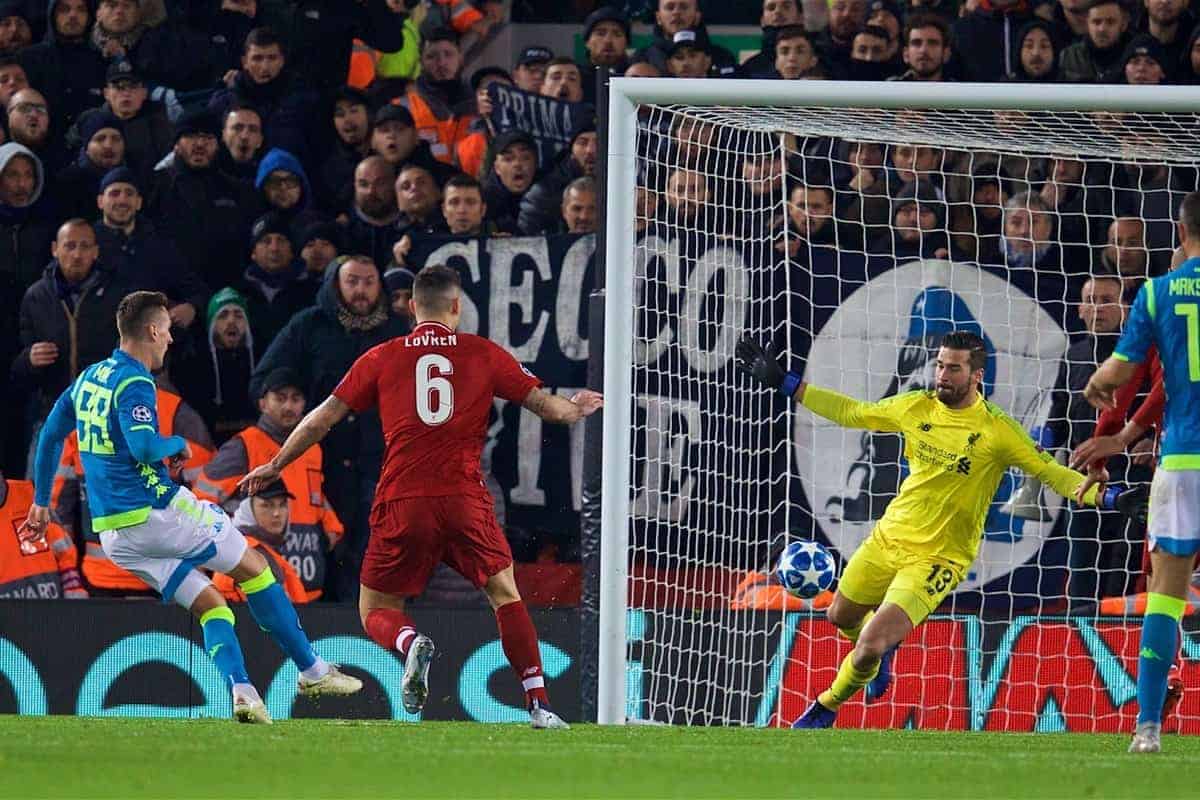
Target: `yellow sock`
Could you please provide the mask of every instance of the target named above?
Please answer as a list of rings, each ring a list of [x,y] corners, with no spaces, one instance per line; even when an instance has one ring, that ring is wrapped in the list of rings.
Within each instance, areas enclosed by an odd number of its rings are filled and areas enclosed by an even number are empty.
[[[850,628],[838,629],[841,634],[853,644],[856,644],[860,634],[875,613],[874,611],[868,611],[861,619],[858,624]]]
[[[852,650],[841,663],[837,675],[829,689],[821,693],[818,697],[818,701],[825,707],[831,710],[836,710],[874,678],[878,673],[879,661],[872,665],[869,669],[861,671],[854,667]]]

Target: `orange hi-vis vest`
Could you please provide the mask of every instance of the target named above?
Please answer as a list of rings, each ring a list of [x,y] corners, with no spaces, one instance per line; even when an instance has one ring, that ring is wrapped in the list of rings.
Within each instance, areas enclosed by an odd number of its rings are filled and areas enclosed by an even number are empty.
[[[256,549],[266,557],[269,566],[277,582],[282,586],[290,600],[295,604],[307,603],[311,600],[298,574],[291,564],[269,545],[252,536],[246,535],[245,538],[249,547]],[[245,602],[245,595],[230,576],[220,573],[214,573],[212,577],[213,586],[227,599],[233,602]]]
[[[279,552],[295,569],[303,581],[310,601],[320,597],[325,578],[327,553],[342,537],[345,529],[323,493],[323,457],[320,445],[314,445],[281,471],[281,478],[294,499],[289,502],[290,530]],[[281,446],[256,424],[236,434],[246,450],[247,469],[251,470],[268,462],[279,452]],[[198,477],[193,488],[197,497],[224,505],[237,494],[237,484],[243,476],[238,474],[223,478],[213,478],[206,470]]]
[[[364,90],[373,82],[376,76],[377,66],[380,57],[379,52],[367,45],[359,39],[354,39],[352,47],[347,84],[357,89]]]
[[[0,509],[0,598],[43,599],[56,599],[64,596],[61,573],[76,570],[77,552],[69,534],[56,523],[49,523],[44,538],[34,541],[21,543],[17,534],[18,528],[26,519],[35,494],[32,482],[20,480],[7,480],[7,497]]]
[[[473,131],[457,143],[456,153],[460,169],[466,174],[479,180],[489,142],[486,134],[481,131]]]
[[[112,562],[102,548],[98,534],[93,530],[86,504],[86,489],[76,433],[72,432],[65,440],[52,491],[52,507],[58,514],[60,523],[70,526],[72,522],[66,516],[74,516],[63,505],[66,490],[73,485],[79,495],[78,521],[81,527],[85,548],[81,565],[84,578],[90,586],[105,590],[146,592],[151,588],[140,579]],[[168,437],[174,435],[174,420],[182,400],[178,395],[161,388],[156,388],[156,402],[161,436]],[[214,455],[213,451],[187,439],[192,454],[182,469],[185,481],[193,481]]]
[[[456,159],[457,144],[470,134],[469,128],[474,116],[470,115],[461,116],[453,115],[444,120],[438,118],[428,104],[414,88],[409,90],[406,95],[408,108],[413,117],[419,137],[428,142],[432,153],[437,160],[452,166],[458,166]]]

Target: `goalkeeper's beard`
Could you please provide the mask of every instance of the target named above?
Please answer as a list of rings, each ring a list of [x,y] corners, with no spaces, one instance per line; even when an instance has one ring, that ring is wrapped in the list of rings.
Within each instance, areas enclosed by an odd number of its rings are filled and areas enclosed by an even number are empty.
[[[960,387],[947,384],[937,384],[936,389],[938,399],[944,404],[950,407],[958,407],[967,396],[971,388],[971,384],[968,383]]]

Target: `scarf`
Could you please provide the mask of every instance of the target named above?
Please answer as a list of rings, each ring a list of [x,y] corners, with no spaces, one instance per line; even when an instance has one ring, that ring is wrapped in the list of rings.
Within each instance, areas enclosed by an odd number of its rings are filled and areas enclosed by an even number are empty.
[[[387,321],[389,314],[386,302],[382,299],[368,315],[358,315],[354,313],[342,303],[338,302],[337,311],[338,321],[347,332],[358,331],[362,332],[374,330],[382,325]]]
[[[98,24],[93,27],[91,39],[93,47],[103,53],[107,44],[114,41],[124,49],[127,59],[129,56],[129,52],[148,28],[145,24],[141,23],[125,34],[112,34],[105,31]]]

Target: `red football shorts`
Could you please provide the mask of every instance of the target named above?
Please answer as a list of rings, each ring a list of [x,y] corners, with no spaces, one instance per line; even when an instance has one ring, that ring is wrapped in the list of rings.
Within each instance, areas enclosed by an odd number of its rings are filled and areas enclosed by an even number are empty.
[[[438,564],[444,562],[480,589],[488,579],[512,564],[512,555],[508,542],[496,520],[491,496],[485,493],[481,496],[469,495],[407,498],[380,503],[373,507],[370,518],[370,535],[361,570],[360,581],[366,588],[404,597],[420,596]]]

